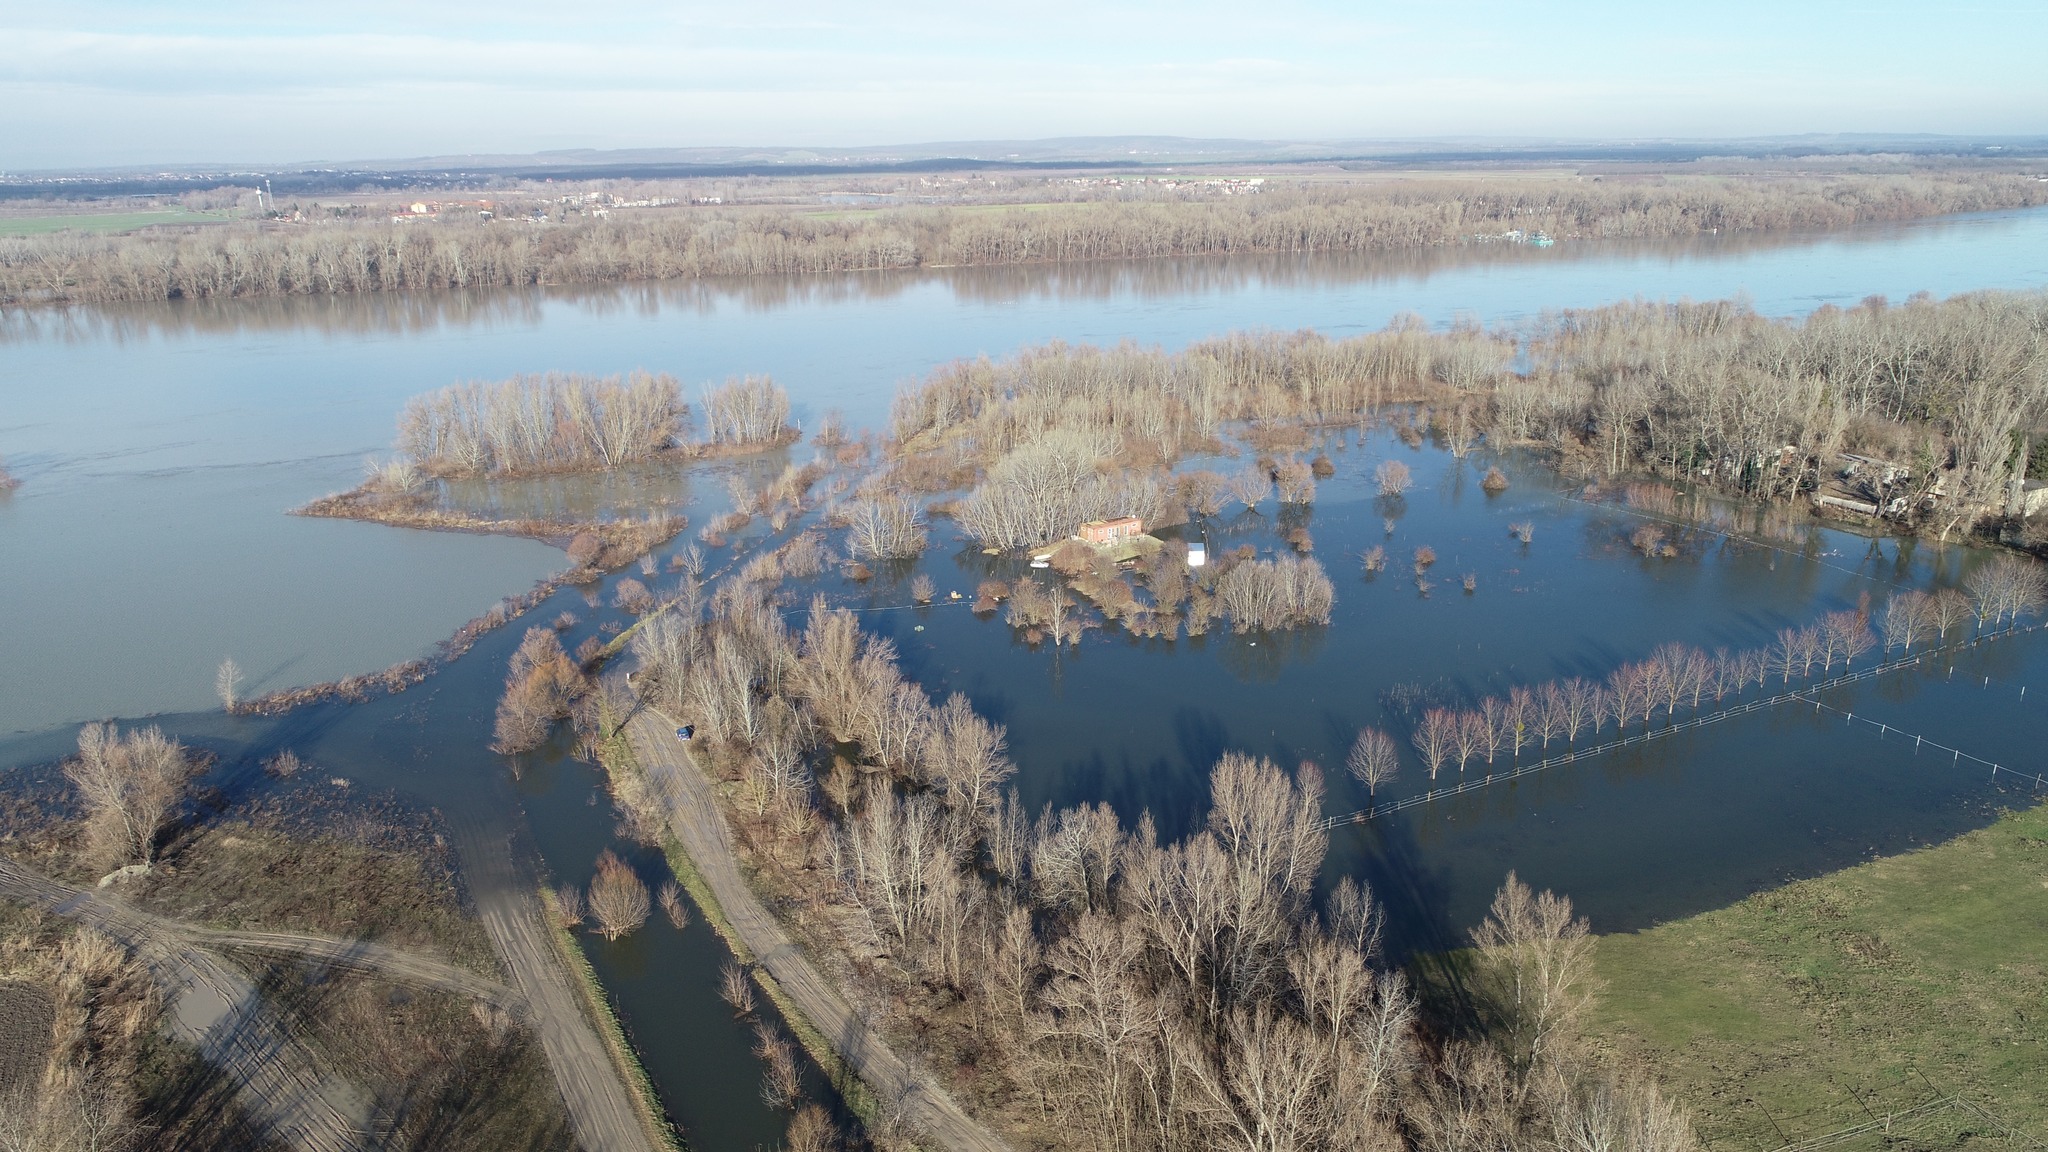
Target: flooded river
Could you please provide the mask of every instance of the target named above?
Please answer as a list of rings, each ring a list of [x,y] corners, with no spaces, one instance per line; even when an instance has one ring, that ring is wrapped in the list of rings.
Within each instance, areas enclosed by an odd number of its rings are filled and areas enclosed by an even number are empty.
[[[1434,254],[968,270],[552,291],[19,312],[0,317],[0,454],[24,484],[0,509],[0,766],[57,758],[83,719],[148,716],[222,754],[226,777],[259,788],[256,758],[285,746],[359,788],[391,789],[512,845],[557,879],[587,882],[596,852],[619,841],[597,774],[554,747],[511,773],[483,747],[515,628],[498,632],[419,689],[362,706],[321,705],[276,720],[228,719],[210,708],[214,666],[232,655],[256,692],[325,680],[422,654],[458,625],[560,565],[560,552],[535,543],[285,517],[286,509],[356,482],[364,457],[384,452],[404,398],[454,381],[552,369],[671,371],[694,385],[765,370],[789,387],[803,421],[837,408],[856,426],[878,424],[896,385],[940,362],[1050,339],[1177,345],[1240,327],[1367,331],[1402,313],[1512,324],[1548,309],[1642,298],[1748,296],[1764,313],[1797,314],[1827,302],[2048,285],[2048,213],[2037,210],[1797,238],[1478,249]],[[1149,809],[1169,835],[1200,820],[1207,767],[1227,747],[1335,768],[1360,724],[1388,724],[1385,701],[1410,685],[1465,698],[1562,675],[1599,675],[1668,641],[1737,648],[1895,588],[1954,583],[1976,559],[1968,550],[1825,531],[1786,549],[1707,547],[1648,561],[1626,547],[1627,515],[1578,503],[1544,468],[1509,457],[1510,489],[1490,498],[1477,485],[1486,462],[1405,446],[1379,431],[1345,434],[1308,524],[1338,590],[1332,625],[1277,641],[1220,635],[1168,643],[1093,632],[1077,650],[1037,650],[958,606],[902,611],[909,569],[864,586],[824,583],[901,646],[907,671],[936,693],[963,691],[1007,729],[1028,804],[1107,800],[1128,817]],[[1885,719],[1886,738],[1825,713],[1778,710],[1333,833],[1328,875],[1368,878],[1389,904],[1401,949],[1453,943],[1507,869],[1571,894],[1601,931],[1621,931],[1727,903],[1757,888],[1958,833],[2029,794],[1914,749],[1913,733],[2004,763],[2037,763],[2048,644],[2030,638],[1992,644],[1956,662],[1833,692],[1828,704]],[[782,1119],[758,1103],[749,1034],[712,992],[724,951],[700,921],[679,933],[657,918],[637,936],[589,948],[668,1103],[698,1149],[750,1149],[776,1140]],[[524,493],[549,507],[679,499],[696,523],[718,508],[718,477],[667,472]],[[918,569],[970,595],[988,561],[942,524]],[[569,647],[618,617],[603,590],[561,592],[532,619],[575,611]],[[1394,515],[1366,490],[1371,464],[1392,455],[1416,469],[1418,484]],[[1278,542],[1268,514],[1195,526],[1215,547]],[[1439,553],[1437,588],[1421,596],[1403,566],[1418,543]],[[1388,573],[1367,581],[1355,557],[1375,543],[1395,556]],[[1363,801],[1333,770],[1331,812]],[[1411,755],[1393,796],[1429,787]],[[1514,519],[1537,525],[1527,548],[1505,530]]]

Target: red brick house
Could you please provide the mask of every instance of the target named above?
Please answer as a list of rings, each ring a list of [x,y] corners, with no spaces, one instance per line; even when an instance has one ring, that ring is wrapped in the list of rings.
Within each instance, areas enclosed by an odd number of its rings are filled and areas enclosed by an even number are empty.
[[[1127,516],[1112,519],[1089,521],[1081,525],[1078,533],[1081,540],[1087,543],[1100,546],[1113,545],[1125,542],[1143,534],[1142,522],[1138,517]]]

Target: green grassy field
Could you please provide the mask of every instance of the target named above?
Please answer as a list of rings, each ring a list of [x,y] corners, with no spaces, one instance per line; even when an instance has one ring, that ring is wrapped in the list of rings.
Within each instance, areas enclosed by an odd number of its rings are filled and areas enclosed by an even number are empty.
[[[2035,808],[1942,845],[1756,895],[1739,904],[1636,934],[1603,937],[1598,945],[1597,972],[1606,983],[1593,1029],[1628,1062],[1646,1066],[1693,1108],[1702,1135],[1716,1151],[1770,1149],[1883,1117],[1887,1112],[1957,1092],[2036,1139],[2048,1138],[2048,808]],[[1904,1139],[1867,1135],[1844,1147],[1949,1147],[1994,1135],[1988,1120],[1951,1113],[1921,1120]]]
[[[218,223],[226,221],[222,215],[179,208],[168,208],[123,212],[0,218],[0,236],[40,235],[68,229],[98,233],[114,233],[130,231],[154,225],[173,224]]]

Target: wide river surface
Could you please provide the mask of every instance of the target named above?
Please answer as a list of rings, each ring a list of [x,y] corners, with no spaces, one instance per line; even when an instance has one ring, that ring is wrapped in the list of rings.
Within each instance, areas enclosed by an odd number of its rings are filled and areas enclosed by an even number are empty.
[[[553,750],[511,781],[485,748],[496,687],[519,629],[502,630],[420,689],[360,707],[322,706],[275,721],[227,720],[211,707],[214,667],[231,655],[260,692],[370,670],[424,653],[460,624],[560,565],[560,553],[537,543],[287,517],[286,510],[358,480],[364,458],[386,452],[404,398],[451,382],[549,370],[671,372],[694,386],[765,371],[787,386],[805,423],[838,409],[856,426],[879,426],[895,386],[942,362],[1052,340],[1179,345],[1239,328],[1374,330],[1400,314],[1501,325],[1615,300],[1744,297],[1770,315],[1865,299],[2048,285],[2048,210],[1793,237],[1474,248],[1439,253],[962,270],[548,291],[210,303],[15,312],[0,316],[0,457],[24,483],[0,508],[0,769],[61,756],[80,720],[155,715],[256,787],[255,757],[287,743],[327,772],[437,806],[475,843],[519,827],[555,878],[581,882],[616,831],[596,774]],[[1170,836],[1200,820],[1206,769],[1226,747],[1334,766],[1360,724],[1399,725],[1384,702],[1406,691],[1468,697],[1561,675],[1599,675],[1668,641],[1739,648],[1894,588],[1952,584],[1979,558],[1964,548],[1868,541],[1832,530],[1791,551],[1697,547],[1678,560],[1645,561],[1626,547],[1627,517],[1580,504],[1540,466],[1510,457],[1511,490],[1484,496],[1473,464],[1378,433],[1344,436],[1311,523],[1338,594],[1332,627],[1261,645],[1239,636],[1138,644],[1111,630],[1062,655],[1016,643],[1005,626],[944,607],[865,618],[900,644],[906,669],[935,694],[961,690],[1008,728],[1027,804],[1109,801],[1128,818],[1150,809]],[[2003,640],[1955,663],[1829,696],[1830,704],[1884,716],[1885,733],[1784,709],[1333,834],[1329,874],[1365,877],[1389,903],[1400,949],[1453,944],[1508,867],[1573,895],[1601,931],[1625,930],[1725,903],[1757,887],[1958,833],[2031,791],[1916,752],[1902,729],[2038,772],[2048,642]],[[755,1102],[748,1033],[711,994],[722,951],[700,922],[679,933],[661,924],[592,953],[672,1110],[699,1149],[750,1148],[774,1141],[781,1121]],[[987,562],[942,524],[920,566],[944,588],[972,589]],[[1418,485],[1398,510],[1377,504],[1363,480],[1375,460],[1398,455],[1417,471]],[[617,614],[565,590],[535,618],[575,610],[571,647]],[[1276,542],[1265,517],[1203,525],[1214,545]],[[1427,543],[1441,555],[1436,590],[1421,596],[1402,571],[1411,547]],[[721,485],[685,476],[673,496],[701,523]],[[900,605],[907,571],[835,596]],[[1361,580],[1355,556],[1382,541],[1396,559],[1379,581]],[[1334,779],[1331,811],[1363,801],[1350,781]],[[1395,796],[1428,787],[1411,756]],[[1526,550],[1505,532],[1511,519],[1537,525]]]

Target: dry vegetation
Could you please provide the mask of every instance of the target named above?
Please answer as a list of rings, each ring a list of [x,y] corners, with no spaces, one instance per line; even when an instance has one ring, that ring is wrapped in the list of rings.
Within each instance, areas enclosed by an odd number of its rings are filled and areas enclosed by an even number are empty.
[[[556,723],[569,717],[574,703],[589,691],[590,683],[581,666],[566,653],[555,630],[538,626],[530,628],[512,656],[504,690],[495,716],[493,750],[505,755],[526,752],[541,746]]]
[[[63,233],[0,240],[0,304],[354,293],[817,272],[941,265],[981,265],[1226,254],[1367,251],[1467,243],[1512,229],[1545,230],[1559,237],[1645,237],[1816,228],[2042,203],[2048,190],[2023,175],[1962,174],[1817,178],[1701,178],[1662,181],[1442,180],[1287,185],[1271,180],[1262,195],[1206,201],[1167,200],[967,211],[917,207],[839,214],[768,210],[691,209],[543,226],[515,220],[435,224],[332,220],[306,224],[241,224],[106,237]]]
[[[84,825],[87,855],[96,864],[114,867],[134,865],[146,869],[155,862],[159,838],[176,815],[200,763],[179,743],[154,726],[123,733],[110,724],[88,724],[79,732],[77,756],[65,762],[64,769],[88,816]]]
[[[390,468],[380,468],[358,488],[318,499],[292,512],[296,515],[362,520],[400,527],[531,538],[564,548],[572,569],[565,579],[587,579],[604,570],[625,566],[654,546],[681,532],[687,523],[682,516],[656,513],[644,517],[587,521],[525,518],[507,519],[465,509],[439,506],[431,489],[418,484],[400,487],[389,478]]]
[[[372,483],[387,494],[414,491],[426,477],[511,476],[611,470],[676,451],[693,455],[754,450],[790,442],[795,434],[788,424],[789,402],[785,391],[766,377],[745,377],[705,391],[703,407],[707,437],[700,443],[689,443],[690,412],[674,377],[637,372],[624,376],[596,377],[567,373],[515,377],[504,382],[455,385],[411,399],[400,418],[397,445],[401,457],[372,476]]]
[[[1128,828],[1104,805],[1029,815],[1010,792],[1004,733],[957,695],[938,706],[901,674],[888,641],[862,634],[852,614],[817,603],[798,635],[752,585],[729,581],[706,607],[693,597],[635,633],[636,689],[670,714],[697,724],[703,757],[730,781],[731,815],[764,894],[790,910],[793,926],[877,1012],[884,1027],[941,1073],[954,1091],[1023,1147],[1480,1149],[1593,1140],[1593,1146],[1664,1151],[1692,1146],[1686,1119],[1646,1084],[1602,1070],[1580,1037],[1590,942],[1564,900],[1509,882],[1476,940],[1471,983],[1485,1014],[1471,1043],[1425,1032],[1403,977],[1379,966],[1379,912],[1369,895],[1346,881],[1320,909],[1310,897],[1325,849],[1319,773],[1231,753],[1214,768],[1209,823],[1179,841],[1163,842],[1148,818]],[[623,771],[617,773],[622,804],[645,803]],[[736,1003],[751,1003],[744,979],[734,979]]]
[[[1253,444],[1284,442],[1298,425],[1364,422],[1390,403],[1416,406],[1400,433],[1418,445],[1425,431],[1461,455],[1479,440],[1546,447],[1569,470],[1611,476],[1644,469],[1764,501],[1785,501],[1835,483],[1845,451],[1892,461],[1903,470],[1868,495],[1895,521],[1941,534],[1999,522],[2017,478],[2048,471],[2048,461],[2028,450],[2048,405],[2048,295],[1992,292],[1890,306],[1877,299],[1851,310],[1824,309],[1799,322],[1769,320],[1738,304],[1628,304],[1555,316],[1517,337],[1464,327],[1432,332],[1411,317],[1368,335],[1333,341],[1313,333],[1228,335],[1173,353],[1127,345],[1107,349],[1054,343],[1007,357],[950,364],[898,395],[891,413],[890,487],[929,492],[968,488],[958,520],[971,536],[994,547],[1030,546],[1061,540],[1085,519],[1126,514],[1165,524],[1220,508],[1225,497],[1253,506],[1280,480],[1283,503],[1313,498],[1313,471],[1290,458],[1211,484],[1170,471],[1186,454],[1230,450],[1225,434],[1236,428]],[[1382,461],[1374,475],[1382,497],[1397,498],[1413,481],[1401,461]],[[1482,486],[1498,493],[1508,478],[1491,468]],[[1533,368],[1510,372],[1518,348]]]
[[[495,384],[472,383],[452,386],[410,400],[399,420],[398,448],[412,464],[435,476],[527,475],[554,472],[609,470],[662,453],[684,442],[688,412],[675,378],[637,372],[622,378],[559,373],[517,377]],[[393,475],[390,486],[403,489],[402,476]]]
[[[69,927],[11,905],[0,905],[0,1039],[9,1046],[0,1056],[0,1148],[25,1152],[141,1149],[153,1131],[139,1121],[147,1085],[143,1070],[150,1061],[181,1062],[153,1037],[162,1007],[144,968],[103,936]]]
[[[0,906],[0,1087],[0,1148],[150,1152],[203,1148],[249,1152],[272,1148],[238,1110],[233,1082],[160,1033],[163,1000],[141,962],[105,938],[7,902]],[[215,927],[363,938],[444,957],[496,978],[496,962],[481,928],[464,909],[449,850],[435,819],[380,799],[351,796],[300,763],[280,792],[221,812],[176,811],[154,838],[156,865],[148,875],[122,881],[121,896],[156,914]],[[456,995],[394,985],[378,978],[237,957],[255,978],[268,1007],[319,1053],[325,1068],[368,1092],[383,1123],[380,1148],[564,1150],[573,1146],[565,1111],[537,1044],[501,1012]],[[41,870],[89,885],[105,864],[107,803],[72,782],[107,765],[154,780],[152,751],[177,746],[152,734],[87,731],[78,758],[25,786],[33,801],[0,813],[0,837],[11,855]]]

